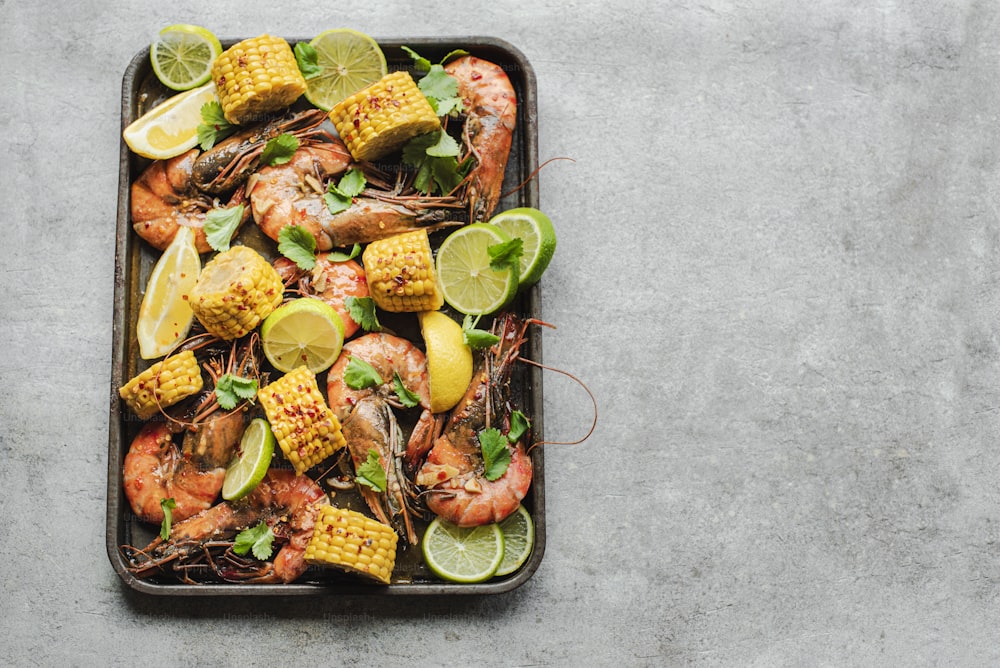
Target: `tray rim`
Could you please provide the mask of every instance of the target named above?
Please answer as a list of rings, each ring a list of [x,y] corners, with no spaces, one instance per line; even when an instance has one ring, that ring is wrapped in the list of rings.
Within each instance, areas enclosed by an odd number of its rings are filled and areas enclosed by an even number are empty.
[[[157,596],[219,596],[234,597],[351,595],[374,596],[441,596],[502,594],[518,588],[534,575],[544,555],[546,530],[544,500],[544,460],[542,449],[536,448],[531,453],[534,469],[531,496],[535,529],[535,547],[527,562],[512,577],[476,584],[432,583],[402,583],[380,586],[362,582],[331,585],[306,583],[273,584],[219,583],[192,584],[150,582],[129,573],[120,551],[119,527],[124,523],[123,493],[119,474],[122,466],[122,413],[117,388],[121,385],[128,347],[128,314],[123,307],[129,290],[125,272],[135,239],[131,229],[129,193],[131,164],[130,150],[120,137],[118,203],[116,220],[114,310],[112,326],[112,364],[109,393],[109,422],[106,530],[106,550],[113,569],[126,587],[141,594]],[[500,52],[516,67],[523,79],[523,90],[519,102],[519,126],[527,127],[520,140],[523,144],[522,158],[530,175],[538,168],[537,121],[537,94],[534,70],[523,53],[511,43],[499,37],[476,35],[470,36],[395,38],[375,38],[383,49],[393,50],[405,45],[416,49],[467,49],[475,55],[476,49]],[[135,54],[123,73],[121,107],[121,132],[134,120],[139,71],[148,66],[149,46]],[[544,441],[542,371],[533,365],[529,370],[532,389],[530,399],[535,437]],[[541,314],[541,294],[537,283],[528,290],[525,299],[529,315]],[[524,206],[539,207],[538,179],[530,179],[523,188]],[[530,337],[528,353],[536,361],[542,361],[542,343],[540,331]],[[292,44],[309,38],[285,37]],[[222,39],[226,48],[239,39]]]

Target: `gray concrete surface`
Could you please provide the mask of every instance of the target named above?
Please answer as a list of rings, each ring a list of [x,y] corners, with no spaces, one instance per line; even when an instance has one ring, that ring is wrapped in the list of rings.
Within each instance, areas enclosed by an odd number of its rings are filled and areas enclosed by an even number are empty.
[[[998,478],[1000,243],[996,181],[1000,170],[1000,7],[982,0],[806,3],[791,0],[609,3],[580,2],[353,3],[176,2],[173,8],[83,0],[57,10],[42,3],[0,3],[0,132],[5,149],[0,180],[5,205],[0,330],[0,628],[6,661],[16,665],[75,665],[161,663],[313,665],[367,663],[383,665],[996,666],[1000,573]],[[203,23],[224,38],[270,32],[298,36],[345,25],[385,37],[493,34],[518,45],[538,77],[540,157],[572,157],[545,167],[540,177],[542,203],[559,230],[559,250],[543,284],[547,362],[584,378],[598,398],[601,421],[586,445],[549,448],[546,456],[548,548],[535,578],[507,596],[453,600],[175,600],[137,596],[122,586],[105,557],[105,492],[120,85],[125,65],[160,27],[175,22]],[[553,374],[545,380],[547,436],[573,440],[588,428],[591,405],[574,384]]]

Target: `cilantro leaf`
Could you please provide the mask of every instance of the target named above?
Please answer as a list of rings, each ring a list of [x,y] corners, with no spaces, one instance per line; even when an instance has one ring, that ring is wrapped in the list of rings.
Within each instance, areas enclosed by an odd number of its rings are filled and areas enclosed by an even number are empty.
[[[324,199],[331,214],[336,214],[349,208],[353,202],[353,198],[363,191],[367,183],[362,171],[351,167],[336,186],[332,181],[328,187],[328,192],[324,194]]]
[[[463,320],[462,328],[463,334],[463,340],[465,344],[474,349],[478,349],[487,348],[494,345],[500,341],[500,338],[488,331],[475,328],[479,320],[479,315],[474,318],[470,315],[466,315]]]
[[[239,203],[236,207],[213,209],[206,214],[206,218],[203,228],[208,244],[215,250],[221,252],[228,250],[233,236],[242,221],[244,214],[244,205]]]
[[[519,238],[514,238],[509,241],[489,246],[487,249],[490,257],[490,264],[491,268],[498,271],[506,268],[510,268],[516,271],[519,269],[519,261],[523,251],[523,241]]]
[[[358,390],[382,385],[384,381],[381,377],[376,369],[370,364],[359,358],[351,356],[349,360],[347,367],[344,372],[343,376],[345,384],[350,388]]]
[[[354,197],[362,193],[367,183],[366,179],[362,170],[355,168],[350,168],[340,180],[337,189],[343,194],[350,197]]]
[[[348,310],[350,317],[362,327],[365,331],[372,332],[381,331],[382,327],[377,317],[375,309],[374,300],[370,297],[363,297],[359,298],[351,296],[345,300],[345,304]]]
[[[414,66],[417,71],[426,72],[431,68],[431,64],[429,60],[420,56],[413,50],[406,46],[401,46],[402,50],[408,54],[414,60]]]
[[[272,530],[264,521],[254,527],[246,529],[237,534],[233,550],[237,555],[244,555],[251,550],[256,558],[263,561],[271,557],[272,545],[275,536]]]
[[[314,268],[316,263],[316,257],[315,253],[317,244],[312,234],[302,226],[294,225],[287,225],[280,229],[278,236],[278,250],[282,255],[296,263],[298,267],[304,270],[310,270]]]
[[[172,523],[172,511],[176,506],[176,501],[172,498],[163,498],[160,503],[164,516],[164,517],[161,523],[160,536],[162,540],[168,540]]]
[[[293,134],[285,133],[269,140],[262,151],[260,157],[261,162],[266,165],[271,166],[284,164],[290,161],[299,146],[299,141]]]
[[[200,110],[203,123],[197,126],[198,143],[203,151],[209,150],[217,143],[235,132],[239,127],[230,123],[225,119],[221,105],[217,100],[203,104]]]
[[[438,64],[434,64],[420,80],[418,87],[425,96],[437,100],[443,100],[457,96],[458,92],[458,83],[456,79],[445,71],[442,65]]]
[[[513,410],[511,416],[511,423],[507,438],[512,443],[516,443],[527,431],[530,427],[530,422],[524,414],[519,410]]]
[[[322,73],[324,68],[318,64],[318,54],[315,48],[306,42],[297,42],[294,48],[294,52],[298,67],[303,76],[307,80],[318,76]]]
[[[387,478],[385,470],[381,464],[379,453],[373,448],[369,448],[367,456],[367,460],[356,468],[356,483],[367,486],[379,492],[384,492],[387,487]]]
[[[482,430],[479,435],[479,440],[483,456],[485,469],[484,476],[488,481],[493,481],[501,477],[506,471],[511,461],[511,454],[507,446],[507,438],[496,428]]]
[[[353,201],[351,197],[346,196],[335,190],[331,183],[331,188],[328,192],[324,194],[324,200],[330,213],[334,215],[348,209],[351,205]]]
[[[222,375],[216,383],[215,392],[219,405],[226,410],[232,410],[238,404],[240,399],[249,400],[253,399],[256,395],[258,384],[257,380],[245,378],[226,373]]]
[[[359,243],[355,243],[352,247],[349,253],[345,253],[336,251],[332,251],[327,253],[326,259],[331,262],[342,262],[350,260],[356,257],[360,254],[361,247]]]
[[[393,381],[395,392],[401,404],[408,408],[412,408],[418,405],[420,401],[420,396],[405,387],[398,373],[394,373]]]
[[[414,186],[417,190],[430,195],[436,186],[438,194],[450,193],[461,181],[463,177],[456,157],[459,151],[457,142],[442,130],[414,137],[403,148],[402,159],[405,164],[415,168]]]

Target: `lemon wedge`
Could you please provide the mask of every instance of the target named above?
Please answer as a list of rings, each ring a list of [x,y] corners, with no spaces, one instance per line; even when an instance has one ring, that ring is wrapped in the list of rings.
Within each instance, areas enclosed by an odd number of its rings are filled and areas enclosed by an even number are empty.
[[[444,313],[437,311],[427,311],[418,314],[422,335],[425,343],[430,395],[430,408],[433,414],[449,410],[455,406],[467,391],[472,380],[473,364],[471,349],[465,344],[461,325]]]
[[[141,156],[153,159],[165,159],[177,156],[196,146],[198,142],[197,128],[202,122],[201,109],[204,104],[217,100],[216,89],[213,81],[202,86],[178,94],[152,109],[128,126],[123,132],[123,138],[131,150]]]
[[[189,304],[188,295],[196,284],[201,268],[201,261],[195,243],[195,233],[191,228],[182,226],[155,265],[149,279],[139,312],[137,335],[141,358],[154,359],[165,355],[187,336],[193,321],[193,312]]]

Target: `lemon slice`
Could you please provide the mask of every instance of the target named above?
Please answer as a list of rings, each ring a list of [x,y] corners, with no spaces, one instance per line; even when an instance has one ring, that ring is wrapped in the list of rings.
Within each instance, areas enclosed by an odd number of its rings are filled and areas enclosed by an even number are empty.
[[[267,421],[261,418],[254,418],[249,424],[243,434],[237,451],[227,468],[222,489],[222,498],[228,501],[238,500],[251,492],[260,482],[268,471],[274,453],[275,438]]]
[[[523,245],[520,266],[519,284],[523,286],[532,285],[539,280],[553,257],[557,243],[554,228],[549,217],[537,208],[523,207],[509,210],[495,215],[488,223],[498,226],[514,238],[520,238]]]
[[[162,29],[150,48],[150,58],[152,67],[158,79],[169,88],[179,91],[185,91],[207,83],[211,77],[211,68],[214,61],[222,52],[221,43],[213,33],[199,26],[183,24],[176,24]]]
[[[377,81],[387,74],[387,66],[384,54],[376,41],[371,36],[347,28],[327,30],[315,37],[309,44],[317,51],[318,65],[323,69],[319,75],[306,80],[307,86],[305,96],[314,106],[329,112],[336,104],[357,91]]]
[[[436,262],[437,273],[445,301],[462,314],[479,315],[493,313],[509,303],[518,292],[518,268],[495,270],[490,265],[488,247],[509,241],[511,237],[499,227],[485,223],[471,223],[448,235],[439,247]]]
[[[264,353],[271,364],[279,371],[287,373],[303,365],[315,374],[325,370],[331,366],[340,354],[344,339],[344,326],[341,318],[335,309],[319,299],[307,297],[291,301],[277,308],[264,320],[260,334]]]
[[[201,261],[195,243],[195,233],[191,228],[182,226],[156,263],[150,276],[140,308],[137,326],[137,337],[142,359],[152,359],[164,356],[188,335],[193,319],[193,312],[189,304],[188,296],[196,284],[201,268]]]
[[[452,582],[467,583],[482,582],[492,577],[501,563],[505,552],[503,535],[497,524],[489,524],[467,528],[459,527],[437,517],[430,523],[423,537],[421,544],[424,561],[433,572],[441,578]]]
[[[202,86],[176,95],[152,109],[128,126],[123,133],[124,140],[132,151],[144,157],[155,159],[167,159],[181,154],[197,145],[198,141],[197,126],[202,123],[201,108],[204,104],[217,100],[215,84],[210,82]]]
[[[515,512],[498,524],[504,536],[505,548],[504,556],[500,566],[494,575],[499,576],[507,575],[514,572],[522,566],[530,554],[534,544],[534,525],[529,513],[524,507],[519,505]]]
[[[425,344],[430,394],[430,409],[434,414],[452,409],[465,394],[471,382],[473,371],[473,361],[471,349],[465,344],[461,325],[444,313],[437,311],[428,311],[417,314]]]

